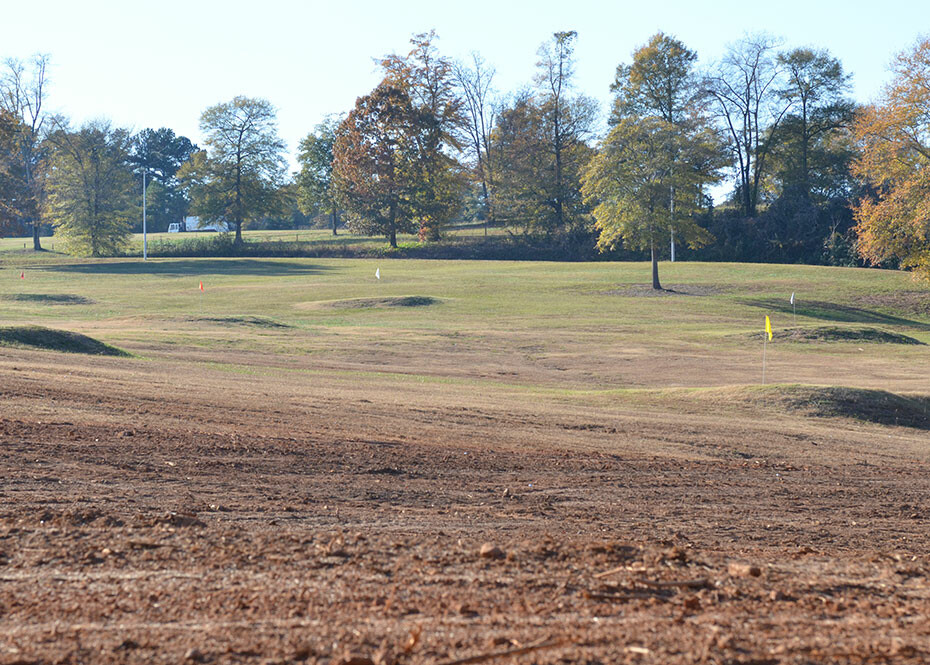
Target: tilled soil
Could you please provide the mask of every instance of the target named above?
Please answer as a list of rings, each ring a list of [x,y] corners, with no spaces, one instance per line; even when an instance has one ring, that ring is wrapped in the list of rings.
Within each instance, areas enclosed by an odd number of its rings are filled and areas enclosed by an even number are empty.
[[[818,454],[749,455],[780,435],[775,426],[767,438],[745,423],[700,424],[684,432],[712,455],[638,449],[629,441],[658,432],[654,414],[626,420],[626,430],[587,415],[574,424],[562,413],[539,421],[526,406],[480,412],[448,404],[429,415],[395,393],[358,401],[333,393],[310,418],[276,391],[274,379],[249,376],[227,378],[230,391],[193,400],[168,370],[157,376],[104,364],[35,353],[26,364],[16,352],[4,352],[0,369],[0,663],[472,663],[484,662],[593,663],[918,663],[930,660],[930,552],[926,517],[930,466],[920,457],[890,454],[887,439],[903,430],[877,427],[853,432],[845,421],[803,443]],[[844,444],[876,440],[875,459],[849,455]],[[248,402],[247,387],[270,395],[265,405]]]

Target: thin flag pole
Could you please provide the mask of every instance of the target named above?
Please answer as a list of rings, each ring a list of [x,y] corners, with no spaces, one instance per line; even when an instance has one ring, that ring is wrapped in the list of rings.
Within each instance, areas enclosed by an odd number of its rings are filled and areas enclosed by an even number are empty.
[[[766,361],[766,355],[767,341],[772,340],[772,330],[770,318],[767,314],[765,317],[765,326],[763,338],[763,356],[762,379],[762,384],[765,385]]]
[[[765,386],[765,347],[767,343],[768,345],[768,340],[766,339],[767,335],[762,336],[762,385]]]
[[[147,228],[146,205],[146,169],[143,169],[143,246],[143,260],[147,261]]]

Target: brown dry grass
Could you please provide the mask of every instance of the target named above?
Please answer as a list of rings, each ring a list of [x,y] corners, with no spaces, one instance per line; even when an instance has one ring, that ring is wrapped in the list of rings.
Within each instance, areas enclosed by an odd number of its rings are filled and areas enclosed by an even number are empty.
[[[670,309],[673,325],[621,321],[619,334],[589,313],[572,324],[513,310],[484,318],[449,299],[411,324],[389,307],[351,320],[307,323],[272,307],[147,316],[123,311],[101,318],[61,315],[57,323],[126,347],[132,358],[94,357],[0,348],[0,663],[88,662],[325,663],[431,663],[473,658],[504,662],[806,663],[923,662],[930,656],[930,543],[926,519],[930,464],[927,430],[865,421],[857,411],[883,404],[870,388],[926,393],[922,347],[859,351],[857,347],[770,347],[771,377],[792,385],[755,386],[756,352],[710,341],[734,335],[727,307],[702,314],[716,329],[691,330],[687,311]],[[504,557],[480,555],[486,541],[499,548]],[[86,293],[91,300],[106,306],[107,294]],[[659,312],[646,303],[642,321]]]

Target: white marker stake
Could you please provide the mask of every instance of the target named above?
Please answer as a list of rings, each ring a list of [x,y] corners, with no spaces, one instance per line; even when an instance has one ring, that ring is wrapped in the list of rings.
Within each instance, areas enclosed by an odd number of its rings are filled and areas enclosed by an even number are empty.
[[[376,271],[375,275],[377,280],[380,280],[380,268],[377,268]]]
[[[790,298],[790,304],[792,305],[793,311],[793,324],[796,328],[796,311],[795,298],[795,294],[793,291]]]

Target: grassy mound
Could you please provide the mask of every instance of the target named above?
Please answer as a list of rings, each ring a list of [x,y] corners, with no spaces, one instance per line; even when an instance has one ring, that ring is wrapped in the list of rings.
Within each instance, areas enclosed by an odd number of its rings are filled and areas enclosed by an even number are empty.
[[[228,325],[237,325],[270,328],[289,328],[290,326],[267,317],[255,316],[228,316],[224,317],[198,317],[191,320]]]
[[[871,327],[850,327],[825,326],[810,328],[793,328],[773,331],[773,339],[798,342],[841,342],[864,343],[880,343],[914,345],[924,345],[924,343],[912,337],[905,335]],[[763,332],[753,332],[750,337],[761,340]]]
[[[316,307],[330,309],[352,309],[406,307],[416,307],[427,306],[439,303],[439,299],[427,296],[395,296],[390,297],[357,298],[306,304],[310,307]]]
[[[739,403],[814,417],[839,418],[848,418],[885,425],[894,425],[930,430],[930,396],[920,395],[903,395],[881,390],[857,388],[801,385],[773,385],[769,386],[743,386],[702,390],[696,393],[697,398],[722,403]]]
[[[35,348],[62,352],[112,356],[129,356],[127,352],[84,335],[78,333],[35,326],[13,326],[11,327],[0,327],[0,345]]]

